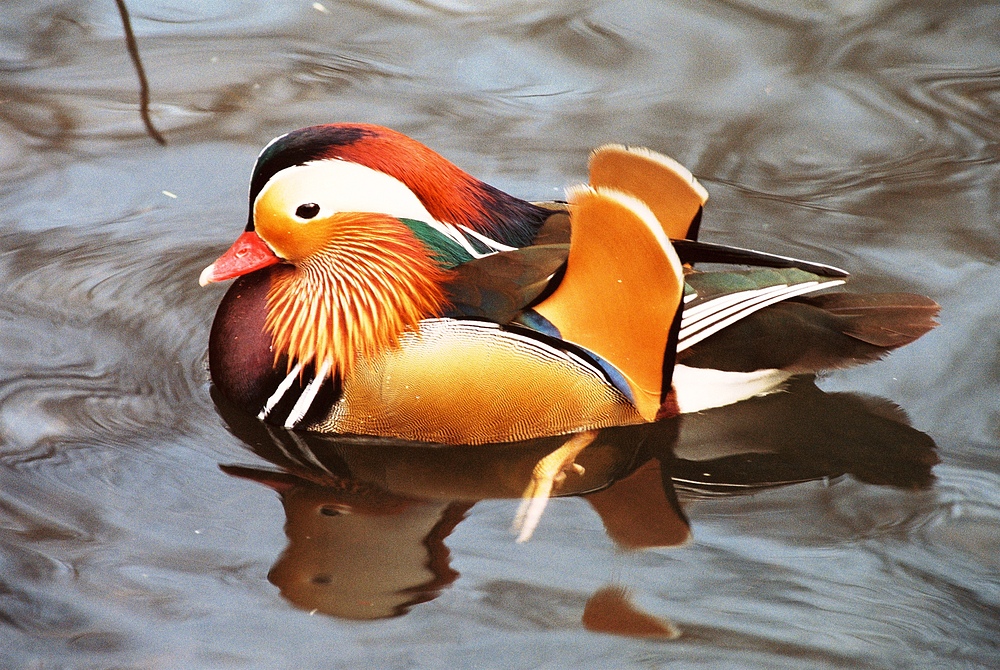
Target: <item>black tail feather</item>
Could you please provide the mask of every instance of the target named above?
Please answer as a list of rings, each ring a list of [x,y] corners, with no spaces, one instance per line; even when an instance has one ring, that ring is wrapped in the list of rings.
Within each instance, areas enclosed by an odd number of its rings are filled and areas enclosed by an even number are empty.
[[[705,263],[717,263],[776,268],[795,268],[824,277],[847,277],[850,273],[837,267],[738,247],[690,240],[670,240],[684,264]]]

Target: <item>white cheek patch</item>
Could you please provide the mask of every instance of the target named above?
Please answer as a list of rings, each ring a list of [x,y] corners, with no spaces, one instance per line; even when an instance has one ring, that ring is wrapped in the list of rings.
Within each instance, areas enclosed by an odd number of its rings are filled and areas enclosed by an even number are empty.
[[[255,204],[275,189],[279,190],[289,218],[305,224],[310,220],[295,216],[296,209],[301,205],[311,203],[319,205],[318,216],[325,217],[344,212],[368,212],[422,221],[459,244],[475,257],[486,255],[476,251],[458,228],[450,222],[440,222],[433,217],[414,193],[401,181],[387,174],[356,163],[338,159],[324,159],[286,168],[273,175],[258,195]]]
[[[367,212],[384,214],[399,218],[412,218],[432,224],[434,219],[413,192],[402,182],[386,174],[358,164],[338,159],[327,159],[290,167],[275,174],[256,197],[259,201],[272,189],[281,189],[284,201],[290,209],[288,213],[291,218],[299,204],[316,203],[320,207],[319,216],[326,217],[343,212]]]

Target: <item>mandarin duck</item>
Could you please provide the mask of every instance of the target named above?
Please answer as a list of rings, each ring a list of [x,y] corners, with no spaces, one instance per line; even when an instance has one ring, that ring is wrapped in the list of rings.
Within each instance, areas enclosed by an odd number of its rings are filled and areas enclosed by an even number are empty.
[[[530,203],[479,181],[421,143],[392,130],[369,124],[328,124],[296,130],[272,140],[258,156],[250,182],[248,225],[230,249],[201,273],[201,284],[237,278],[220,303],[209,338],[209,366],[214,384],[226,398],[267,422],[291,429],[444,444],[500,443],[566,434],[566,443],[539,463],[525,499],[544,502],[600,428],[643,423],[729,404],[779,389],[790,375],[874,359],[933,328],[937,305],[927,298],[903,294],[814,293],[841,285],[847,273],[833,267],[696,240],[707,192],[678,162],[649,150],[608,144],[591,154],[589,184],[567,189],[567,203]],[[691,267],[699,262],[747,265],[752,269],[702,273]],[[518,523],[530,529],[545,502],[523,508]]]

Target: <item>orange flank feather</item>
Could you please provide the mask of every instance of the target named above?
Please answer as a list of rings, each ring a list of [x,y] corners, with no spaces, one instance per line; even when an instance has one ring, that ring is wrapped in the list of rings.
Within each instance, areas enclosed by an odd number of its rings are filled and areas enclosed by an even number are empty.
[[[392,216],[366,213],[340,213],[323,220],[315,220],[301,228],[310,230],[308,236],[299,235],[295,242],[294,264],[285,266],[275,274],[268,294],[265,327],[272,336],[275,361],[287,353],[289,370],[297,363],[315,363],[317,369],[326,365],[346,376],[358,358],[368,358],[398,346],[401,335],[408,330],[417,331],[420,320],[441,314],[447,303],[442,286],[450,274],[437,265],[410,229]]]

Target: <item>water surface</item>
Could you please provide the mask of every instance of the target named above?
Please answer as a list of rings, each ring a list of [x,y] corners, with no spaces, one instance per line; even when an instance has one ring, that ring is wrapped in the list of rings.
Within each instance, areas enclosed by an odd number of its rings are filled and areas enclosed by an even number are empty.
[[[155,144],[141,125],[136,81],[113,2],[6,2],[0,11],[0,514],[0,666],[13,668],[650,667],[995,667],[1000,660],[1000,412],[1000,269],[1000,125],[1000,9],[988,2],[694,2],[634,3],[549,1],[143,2],[128,2],[152,92],[151,114],[168,145]],[[603,492],[553,499],[532,542],[518,546],[509,532],[521,470],[532,452],[439,454],[353,444],[309,445],[241,422],[212,400],[206,367],[207,332],[224,287],[198,288],[197,276],[243,229],[248,171],[261,145],[285,130],[326,121],[379,122],[416,137],[479,177],[525,198],[550,199],[584,176],[589,148],[611,141],[651,146],[688,165],[710,191],[703,237],[848,267],[858,290],[923,292],[942,304],[939,329],[876,364],[802,381],[788,393],[637,434],[610,434],[592,457],[578,494],[615,483]],[[641,612],[663,625],[653,638],[634,637],[642,629]],[[634,616],[614,632],[594,632],[604,620],[622,621],[630,601]]]

